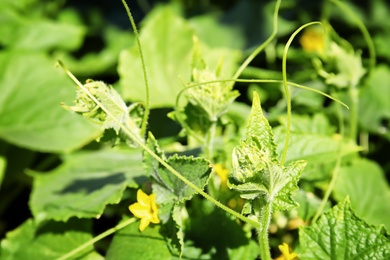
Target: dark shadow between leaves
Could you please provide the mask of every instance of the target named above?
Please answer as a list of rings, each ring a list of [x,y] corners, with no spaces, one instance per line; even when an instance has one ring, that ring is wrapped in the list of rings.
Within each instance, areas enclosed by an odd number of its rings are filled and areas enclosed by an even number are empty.
[[[57,194],[74,193],[86,192],[88,194],[92,193],[101,189],[105,186],[110,185],[117,185],[122,183],[126,181],[126,179],[123,173],[117,173],[113,174],[108,175],[110,176],[100,177],[90,178],[86,179],[82,179],[76,180],[71,183],[60,191],[56,192]]]

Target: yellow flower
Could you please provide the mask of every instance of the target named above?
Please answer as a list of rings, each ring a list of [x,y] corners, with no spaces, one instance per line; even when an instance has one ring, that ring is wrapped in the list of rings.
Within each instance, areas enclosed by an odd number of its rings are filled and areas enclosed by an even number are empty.
[[[221,181],[221,183],[226,183],[227,181],[227,179],[229,171],[220,164],[218,163],[214,165],[214,170],[215,172],[219,177]]]
[[[292,260],[298,257],[298,255],[294,252],[290,253],[289,247],[287,243],[283,243],[283,245],[280,245],[278,246],[280,250],[282,253],[283,254],[274,260]]]
[[[325,47],[325,42],[324,35],[321,31],[314,29],[308,29],[306,30],[305,30],[299,41],[303,49],[308,52],[316,52],[321,53],[324,51]]]
[[[134,214],[135,217],[141,218],[139,229],[142,232],[150,223],[151,222],[155,224],[159,223],[160,221],[158,217],[158,209],[155,201],[156,197],[155,194],[148,195],[144,193],[140,188],[137,192],[137,202],[129,206],[129,208],[130,212]]]

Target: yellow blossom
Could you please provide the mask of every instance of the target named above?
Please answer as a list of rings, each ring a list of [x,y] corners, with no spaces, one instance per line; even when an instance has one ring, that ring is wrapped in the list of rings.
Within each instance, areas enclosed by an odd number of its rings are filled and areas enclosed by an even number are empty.
[[[229,171],[220,164],[218,163],[214,165],[214,170],[215,172],[219,177],[221,181],[221,183],[226,183],[227,181],[227,179]]]
[[[299,256],[294,252],[290,253],[290,251],[289,247],[287,243],[283,243],[283,245],[280,245],[278,246],[280,250],[282,253],[283,254],[274,260],[292,260],[297,258]]]
[[[156,197],[155,194],[148,195],[144,193],[140,188],[137,192],[137,202],[129,206],[129,209],[136,217],[141,218],[139,229],[142,232],[150,223],[151,222],[155,224],[159,223],[160,221],[158,217],[158,209],[155,201]]]
[[[306,30],[305,30],[299,41],[303,49],[308,52],[314,52],[321,53],[324,51],[325,47],[325,42],[324,35],[321,31],[314,29],[308,29]]]

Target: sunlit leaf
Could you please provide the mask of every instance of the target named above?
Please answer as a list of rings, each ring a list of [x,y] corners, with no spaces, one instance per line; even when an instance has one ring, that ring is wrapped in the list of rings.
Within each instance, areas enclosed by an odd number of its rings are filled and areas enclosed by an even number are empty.
[[[142,158],[139,150],[131,151],[113,151],[87,152],[82,152],[66,156],[62,165],[50,172],[46,173],[33,173],[34,181],[33,189],[30,201],[30,207],[35,218],[40,219],[52,219],[65,221],[71,217],[87,218],[98,217],[101,215],[106,205],[119,203],[123,192],[127,186],[138,187],[137,183],[145,180],[142,164]]]

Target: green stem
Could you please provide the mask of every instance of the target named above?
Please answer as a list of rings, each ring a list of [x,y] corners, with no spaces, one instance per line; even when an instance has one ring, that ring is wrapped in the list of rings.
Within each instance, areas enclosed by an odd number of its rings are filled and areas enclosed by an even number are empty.
[[[211,161],[213,161],[213,156],[214,140],[216,132],[217,123],[214,119],[211,124],[210,128],[208,132],[206,140],[207,140],[206,145],[207,146],[206,150],[206,154],[207,158]]]
[[[277,33],[278,29],[278,12],[280,7],[281,1],[282,0],[277,0],[276,3],[274,11],[273,22],[273,30],[270,36],[257,48],[247,58],[241,65],[235,74],[234,73],[233,79],[237,79],[240,75],[242,72],[258,54],[274,39]]]
[[[342,159],[341,152],[341,148],[339,148],[339,155],[338,155],[335,167],[332,172],[332,177],[324,196],[321,202],[320,206],[317,211],[315,215],[312,220],[312,223],[315,223],[319,217],[322,213],[324,209],[336,182],[338,175],[340,171],[341,159]]]
[[[137,218],[131,218],[104,232],[90,240],[76,248],[68,253],[57,259],[58,260],[64,260],[69,258],[73,256],[92,245],[98,241],[102,239],[131,224],[135,222]]]
[[[281,159],[281,165],[284,165],[286,159],[288,148],[290,136],[291,118],[291,97],[288,85],[286,69],[287,57],[288,50],[291,44],[295,37],[300,31],[309,26],[316,24],[322,24],[319,22],[311,22],[306,24],[305,24],[298,28],[290,37],[288,41],[285,46],[282,61],[282,71],[283,83],[285,95],[287,106],[287,117],[286,134],[285,143]]]
[[[349,138],[355,142],[356,142],[357,135],[358,121],[358,110],[359,104],[358,89],[354,86],[353,86],[348,89],[350,100],[351,102],[350,107],[349,128]]]
[[[258,230],[258,237],[260,248],[260,256],[262,260],[271,260],[269,241],[269,234],[268,232],[272,214],[272,202],[267,202],[267,204],[261,209],[262,213],[259,219],[260,224],[261,226]]]
[[[142,69],[144,77],[146,95],[145,106],[145,110],[142,123],[141,130],[141,136],[145,136],[147,125],[148,118],[150,113],[150,93],[148,80],[144,57],[140,39],[137,28],[135,24],[135,22],[128,6],[125,0],[121,0],[125,8],[134,32],[138,47],[139,51]]]
[[[160,163],[169,171],[182,181],[211,202],[222,209],[240,219],[243,221],[252,225],[256,228],[260,227],[259,223],[248,218],[240,214],[226,206],[221,203],[206,193],[191,182],[182,175],[155,153],[150,148],[145,145],[143,140],[139,139],[126,125],[124,125],[115,117],[112,114],[106,107],[102,105],[100,101],[95,98],[78,80],[65,66],[61,61],[57,61],[60,65],[69,76],[88,96],[90,98],[107,114],[107,116],[111,117],[128,137],[139,145],[143,149],[148,153]]]
[[[336,162],[335,166],[332,172],[332,177],[324,196],[320,205],[315,215],[312,220],[312,223],[315,223],[319,217],[322,213],[333,189],[339,173],[341,164],[342,156],[342,140],[340,140],[337,159]],[[343,137],[344,135],[344,122],[342,114],[342,111],[340,106],[339,105],[337,110],[338,114],[338,122],[340,131],[339,131],[341,136]]]

